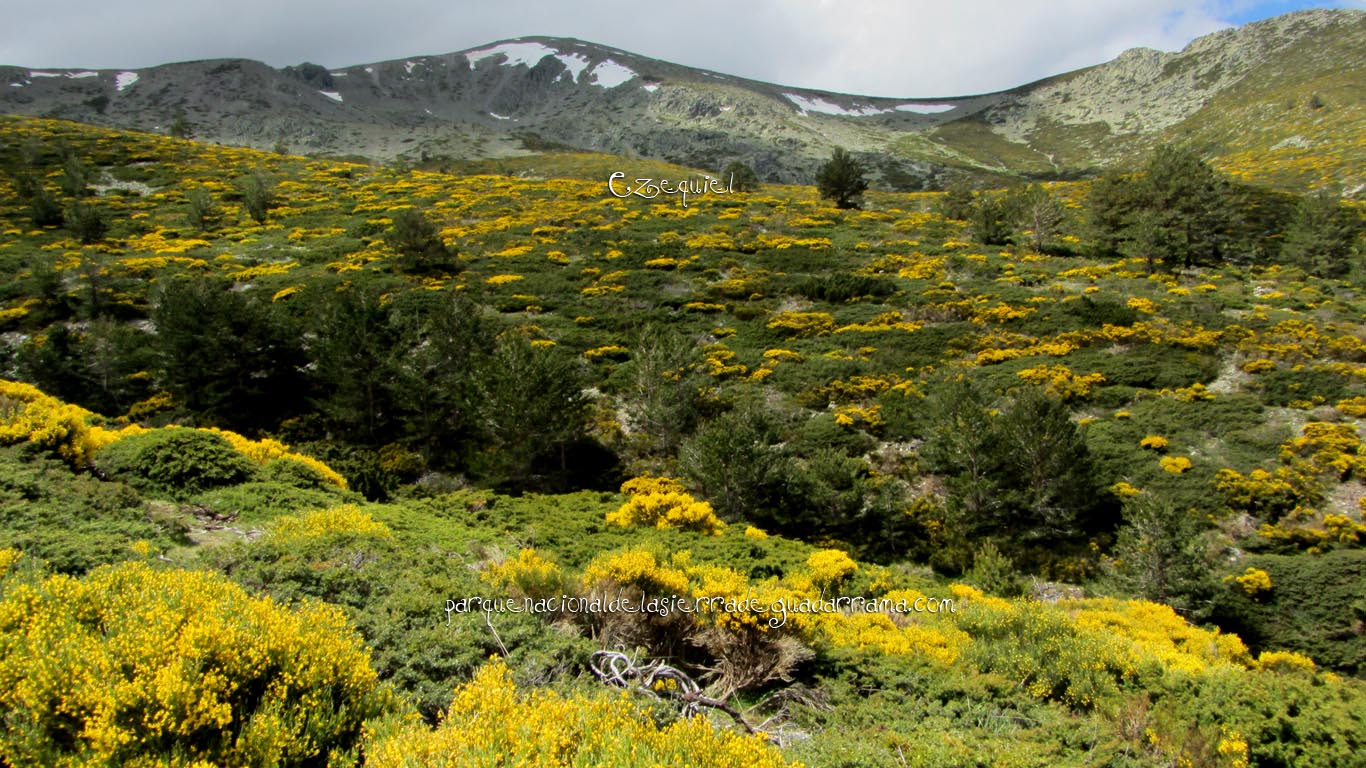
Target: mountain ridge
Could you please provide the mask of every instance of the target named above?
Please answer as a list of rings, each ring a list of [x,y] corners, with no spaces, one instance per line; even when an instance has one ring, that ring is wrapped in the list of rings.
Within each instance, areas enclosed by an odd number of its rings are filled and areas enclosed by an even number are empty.
[[[1211,103],[1257,74],[1264,81],[1289,71],[1294,76],[1270,90],[1245,87],[1238,106],[1329,98],[1328,126],[1313,136],[1288,128],[1256,146],[1264,151],[1288,141],[1341,153],[1366,127],[1359,90],[1350,86],[1362,63],[1349,52],[1366,47],[1366,11],[1317,10],[1292,13],[1199,37],[1177,53],[1132,48],[1109,62],[1051,76],[998,92],[950,97],[875,97],[788,86],[677,64],[574,38],[526,36],[451,52],[331,68],[309,63],[277,69],[250,59],[212,59],[127,70],[34,69],[0,66],[0,112],[70,119],[114,127],[164,131],[182,109],[200,139],[264,148],[282,144],[298,151],[420,161],[441,158],[460,160],[523,156],[554,146],[651,159],[714,170],[735,158],[748,162],[768,181],[808,182],[833,145],[846,146],[868,165],[877,183],[887,188],[913,189],[939,186],[950,176],[1051,178],[1085,174],[1129,160],[1159,141],[1185,136],[1213,158],[1246,150],[1227,121],[1197,119]],[[1359,172],[1341,180],[1350,190],[1361,183]],[[1314,186],[1304,179],[1278,178],[1275,183]],[[1361,150],[1349,145],[1348,167]]]

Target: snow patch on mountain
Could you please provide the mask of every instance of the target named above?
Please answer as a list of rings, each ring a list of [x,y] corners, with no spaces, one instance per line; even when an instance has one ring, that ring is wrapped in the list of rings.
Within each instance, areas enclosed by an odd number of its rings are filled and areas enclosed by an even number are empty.
[[[638,73],[608,58],[599,64],[590,72],[589,79],[593,84],[607,89],[614,88],[636,77]]]
[[[957,105],[949,104],[902,104],[895,107],[896,111],[916,113],[917,114],[937,114],[949,111],[956,108]]]
[[[783,93],[784,97],[796,105],[803,114],[813,112],[830,115],[841,116],[868,116],[887,113],[891,110],[869,106],[851,109],[817,98],[808,98],[797,94]]]

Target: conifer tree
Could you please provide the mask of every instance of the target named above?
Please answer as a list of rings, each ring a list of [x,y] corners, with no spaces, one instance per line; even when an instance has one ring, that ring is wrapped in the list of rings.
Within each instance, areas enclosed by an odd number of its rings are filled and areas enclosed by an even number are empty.
[[[1361,231],[1360,217],[1341,205],[1339,200],[1326,192],[1321,192],[1303,197],[1298,205],[1295,216],[1286,235],[1281,254],[1283,260],[1296,265],[1317,276],[1327,278],[1341,278],[1350,272]]]
[[[864,175],[865,171],[861,163],[852,157],[845,149],[838,147],[833,151],[831,159],[822,166],[817,177],[817,187],[821,197],[833,200],[837,208],[844,209],[859,208],[862,195],[868,185]]]

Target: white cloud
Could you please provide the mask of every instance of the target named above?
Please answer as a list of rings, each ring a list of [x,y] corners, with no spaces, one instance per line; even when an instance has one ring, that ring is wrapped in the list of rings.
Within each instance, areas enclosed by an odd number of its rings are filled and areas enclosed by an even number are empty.
[[[169,61],[224,57],[258,58],[276,66],[311,61],[334,67],[468,49],[506,38],[534,35],[575,37],[666,60],[790,86],[890,97],[954,96],[1001,89],[1106,60],[1133,46],[1177,50],[1195,37],[1229,25],[1228,19],[1255,17],[1265,4],[1249,0],[963,0],[953,3],[920,0],[785,0],[658,2],[643,0],[526,0],[496,4],[481,0],[398,0],[381,6],[357,0],[239,0],[226,4],[204,0],[159,0],[130,4],[73,0],[60,4],[30,4],[9,14],[0,36],[0,63],[39,67],[136,68]],[[1336,4],[1362,8],[1366,0],[1344,0]]]

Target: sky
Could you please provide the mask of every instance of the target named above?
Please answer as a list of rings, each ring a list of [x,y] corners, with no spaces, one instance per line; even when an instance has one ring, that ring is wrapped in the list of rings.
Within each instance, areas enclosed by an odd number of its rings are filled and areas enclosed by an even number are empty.
[[[392,0],[382,3],[339,0],[66,0],[60,2],[12,4],[0,28],[0,64],[58,68],[139,68],[168,62],[212,58],[252,58],[278,67],[311,61],[331,68],[468,49],[497,40],[532,35],[574,37],[673,62],[795,87],[896,98],[966,95],[1000,90],[1111,59],[1132,46],[1177,51],[1197,36],[1295,10],[1318,7],[1366,8],[1366,0],[1328,0],[1324,2],[1259,2],[1252,0],[720,0]]]

